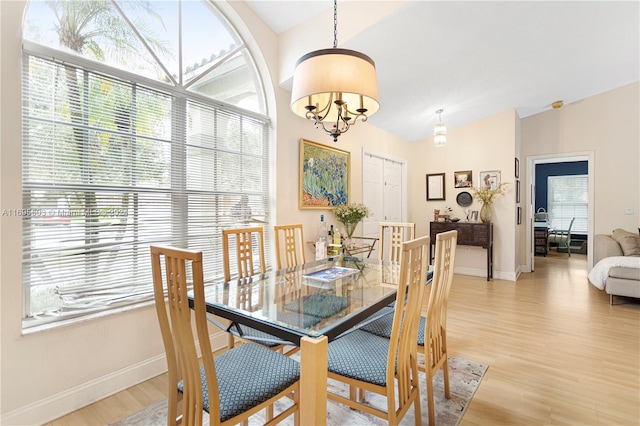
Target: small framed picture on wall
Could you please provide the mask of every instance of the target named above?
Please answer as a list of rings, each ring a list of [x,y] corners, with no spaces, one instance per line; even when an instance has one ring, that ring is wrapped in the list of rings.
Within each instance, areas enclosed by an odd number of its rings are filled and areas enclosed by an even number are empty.
[[[455,188],[464,188],[472,186],[472,171],[458,171],[454,172],[454,180]]]
[[[426,201],[445,200],[445,173],[438,173],[434,174],[426,174]]]
[[[502,173],[499,171],[480,171],[479,174],[479,182],[478,186],[480,190],[494,189],[498,189],[500,185],[501,181],[500,174]]]
[[[522,210],[520,206],[518,206],[517,209],[517,224],[520,225],[522,220]]]

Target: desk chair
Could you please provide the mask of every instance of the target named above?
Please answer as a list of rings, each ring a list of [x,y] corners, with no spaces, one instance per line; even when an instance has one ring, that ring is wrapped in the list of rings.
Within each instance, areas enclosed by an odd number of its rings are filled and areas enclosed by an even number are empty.
[[[304,242],[302,224],[297,224],[295,225],[282,225],[274,226],[275,236],[275,245],[278,270],[284,267],[289,268],[306,263],[304,249]],[[282,265],[281,254],[284,254],[286,264]]]
[[[265,408],[267,420],[273,419],[273,403],[285,397],[292,397],[294,403],[281,412],[274,420],[279,421],[293,414],[298,425],[299,403],[299,363],[283,355],[258,345],[243,345],[229,350],[213,359],[206,316],[202,262],[202,252],[192,251],[169,247],[151,246],[151,255],[155,304],[167,360],[169,385],[167,425],[203,425],[203,411],[209,412],[209,425],[236,425]],[[192,282],[194,309],[190,309],[187,294]],[[191,322],[192,313],[195,318],[195,334]],[[202,355],[202,367],[197,354],[199,348]],[[169,300],[165,301],[164,286],[166,286]],[[238,365],[242,365],[242,374],[238,374]],[[163,281],[163,259],[165,276]]]
[[[379,237],[380,242],[379,249],[379,260],[399,261],[402,248],[401,249],[403,241],[413,240],[415,237],[415,223],[380,222]],[[387,248],[388,256],[383,255]],[[407,234],[405,239],[405,233]]]
[[[568,229],[564,230],[555,229],[550,231],[548,237],[548,243],[554,243],[558,244],[557,248],[560,248],[560,245],[563,244],[567,247],[567,251],[570,258],[571,254],[571,231],[573,223],[574,223],[575,217],[571,219]]]
[[[415,425],[421,425],[421,406],[418,382],[417,345],[418,326],[425,289],[428,266],[429,236],[402,243],[400,258],[400,276],[396,301],[394,309],[392,330],[389,340],[362,330],[356,330],[329,343],[328,348],[328,377],[350,385],[350,394],[349,398],[329,392],[330,399],[358,410],[386,419],[390,425],[397,425],[413,403],[415,415]],[[375,392],[387,397],[387,411],[379,410],[358,400],[355,389],[361,389],[360,396],[365,391]],[[396,386],[400,400],[396,401]]]

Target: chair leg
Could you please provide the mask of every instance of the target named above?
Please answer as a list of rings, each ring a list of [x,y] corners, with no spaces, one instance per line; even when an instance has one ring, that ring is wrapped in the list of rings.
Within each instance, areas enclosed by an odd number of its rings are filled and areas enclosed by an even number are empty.
[[[294,412],[294,426],[300,426],[301,422],[300,415],[300,389],[297,389],[294,393],[293,398],[294,405],[295,404],[298,408],[299,409]]]
[[[168,401],[167,426],[175,426],[182,423],[182,414],[183,406],[182,395],[175,389],[171,389],[169,394]]]
[[[230,349],[234,348],[235,340],[234,336],[230,333],[228,335],[228,349]]]
[[[414,412],[415,426],[421,426],[422,424],[421,405],[421,401],[420,394],[418,391],[418,395],[417,398],[413,401],[414,407]],[[429,424],[433,425],[433,422]]]
[[[444,362],[442,367],[443,369],[444,390],[444,394],[446,399],[450,399],[450,391],[449,378],[448,359],[448,355]]]
[[[427,365],[427,370],[428,370],[426,375],[427,393],[428,411],[429,425],[435,425],[435,417],[434,396],[433,377],[430,371],[430,366]]]
[[[271,421],[273,419],[274,415],[274,406],[275,405],[271,404],[266,408],[266,418],[267,422]]]

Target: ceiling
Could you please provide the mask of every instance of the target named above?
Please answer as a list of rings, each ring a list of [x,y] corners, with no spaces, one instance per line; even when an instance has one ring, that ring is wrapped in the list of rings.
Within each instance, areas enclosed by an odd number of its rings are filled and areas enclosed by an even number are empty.
[[[437,117],[436,110],[443,108],[442,121],[451,129],[514,108],[522,118],[550,109],[553,101],[562,100],[567,104],[640,80],[640,1],[584,1],[532,1],[528,2],[490,1],[394,1],[388,12],[341,42],[341,28],[349,25],[341,20],[341,9],[349,4],[364,9],[378,7],[385,2],[361,0],[341,0],[338,4],[338,46],[363,52],[376,62],[381,110],[369,119],[369,123],[410,141],[416,141],[432,136]],[[325,20],[327,35],[321,38],[331,41],[333,34],[332,1],[250,0],[246,2],[278,35],[298,29],[300,37],[307,37],[301,29],[319,19]],[[318,49],[316,31],[309,31],[309,51]]]

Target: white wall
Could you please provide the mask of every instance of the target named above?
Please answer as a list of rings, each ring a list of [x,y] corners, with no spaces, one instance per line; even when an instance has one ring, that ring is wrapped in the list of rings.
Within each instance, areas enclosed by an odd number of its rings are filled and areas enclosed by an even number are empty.
[[[634,232],[640,223],[640,83],[636,82],[565,106],[557,110],[551,110],[526,118],[522,120],[522,157],[594,151],[594,178],[595,182],[594,207],[594,233],[611,233],[612,229],[620,227]],[[633,208],[634,213],[630,215],[624,213],[625,205]]]
[[[415,143],[413,158],[413,165],[410,169],[412,180],[416,183],[411,194],[414,201],[411,220],[417,223],[417,235],[427,235],[429,231],[429,224],[433,219],[433,210],[451,207],[455,216],[465,219],[464,208],[457,205],[456,198],[459,193],[468,189],[454,187],[454,172],[472,170],[473,185],[478,187],[478,172],[496,170],[501,171],[501,181],[509,183],[508,191],[496,199],[492,206],[494,229],[494,277],[509,280],[516,280],[515,215],[515,187],[514,164],[516,140],[516,124],[519,118],[513,109],[504,112],[455,129],[448,130],[446,146],[438,148],[434,147],[432,137]],[[486,250],[479,247],[457,246],[455,272],[471,275],[486,276]],[[439,173],[445,172],[445,201],[426,201],[426,174]],[[476,199],[468,209],[480,211],[481,205]]]

